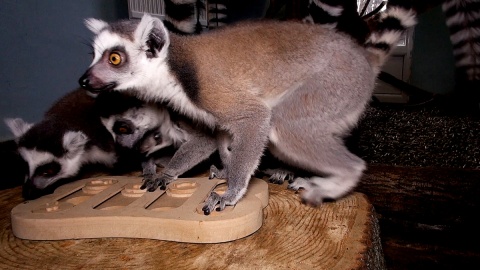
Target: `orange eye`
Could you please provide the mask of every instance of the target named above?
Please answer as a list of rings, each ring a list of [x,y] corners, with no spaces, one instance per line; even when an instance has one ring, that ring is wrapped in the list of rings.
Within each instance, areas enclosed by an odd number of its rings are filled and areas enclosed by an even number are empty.
[[[109,62],[114,65],[116,66],[120,64],[122,62],[122,58],[121,58],[120,54],[119,54],[115,52],[114,52],[109,55]]]
[[[127,133],[128,132],[127,128],[123,127],[121,127],[121,129],[120,127],[118,131],[123,134],[123,133]]]

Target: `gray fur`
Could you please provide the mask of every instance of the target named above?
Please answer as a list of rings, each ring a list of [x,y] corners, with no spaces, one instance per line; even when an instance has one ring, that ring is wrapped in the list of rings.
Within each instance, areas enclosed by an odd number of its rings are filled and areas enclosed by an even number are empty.
[[[182,174],[188,171],[201,162],[209,158],[217,149],[216,141],[215,138],[204,133],[192,130],[190,139],[184,142],[175,152],[173,156],[160,174],[144,174],[144,184],[141,186],[149,191],[155,191],[158,187],[165,189],[168,184],[178,178]],[[152,161],[148,162],[152,165]],[[149,160],[154,160],[152,157]]]
[[[160,187],[165,188],[169,183],[201,162],[207,159],[217,148],[217,144],[215,139],[212,134],[200,127],[196,127],[186,120],[177,119],[173,120],[170,114],[163,105],[146,103],[142,106],[129,109],[121,113],[102,118],[102,122],[113,135],[117,144],[123,147],[130,148],[135,148],[146,157],[142,164],[144,181],[142,187],[152,191]],[[129,124],[130,133],[120,133],[112,128],[119,122]],[[176,149],[172,156],[157,155],[163,150],[171,145]],[[156,168],[159,163],[164,167],[163,171],[158,175]]]
[[[336,199],[346,194],[356,186],[366,166],[364,161],[347,151],[341,139],[356,124],[371,96],[376,75],[388,52],[374,47],[375,41],[394,44],[398,41],[396,33],[385,40],[382,33],[372,33],[369,48],[361,47],[349,37],[321,27],[293,22],[264,22],[241,24],[195,37],[180,37],[164,32],[162,45],[155,48],[155,58],[150,58],[147,51],[144,55],[132,50],[139,47],[148,48],[141,43],[148,41],[148,33],[162,31],[161,22],[145,15],[135,32],[136,39],[130,42],[113,33],[99,34],[96,39],[105,47],[123,42],[130,60],[127,64],[131,72],[128,76],[96,57],[90,68],[80,81],[82,85],[93,92],[102,90],[107,85],[113,90],[136,89],[136,95],[144,100],[165,101],[172,107],[198,122],[216,129],[218,149],[224,166],[222,173],[227,176],[228,189],[222,196],[212,192],[205,202],[204,211],[207,215],[216,208],[223,210],[226,205],[235,205],[245,193],[251,176],[255,170],[266,146],[280,160],[318,175],[293,184],[293,188],[300,186],[306,190],[301,196],[307,204],[318,205],[326,198]],[[169,65],[170,52],[182,53],[177,66],[189,67],[186,79],[192,78],[193,82],[187,83],[180,81]],[[184,143],[182,151],[189,149],[198,151],[198,144],[191,145]],[[409,19],[409,13],[396,10],[393,15],[399,15]],[[193,94],[191,88],[185,89],[187,85],[195,86]],[[171,180],[172,174],[166,173],[165,177]],[[190,163],[186,155],[182,162]]]

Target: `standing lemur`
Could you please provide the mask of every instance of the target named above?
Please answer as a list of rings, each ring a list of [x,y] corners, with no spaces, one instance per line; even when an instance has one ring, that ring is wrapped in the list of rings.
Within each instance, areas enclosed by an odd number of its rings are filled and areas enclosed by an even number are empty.
[[[158,185],[166,182],[155,180],[162,177],[175,179],[187,172],[200,163],[210,158],[210,163],[216,159],[211,156],[217,149],[217,144],[212,130],[194,123],[190,120],[170,110],[162,104],[142,102],[133,96],[117,92],[112,92],[107,95],[103,94],[98,97],[95,104],[98,109],[102,123],[112,135],[116,143],[122,147],[135,150],[145,156],[142,164],[144,183],[155,183],[148,189],[155,190]],[[292,173],[284,169],[280,169],[274,159],[262,159],[262,174],[269,175],[272,182],[279,183],[290,177]],[[212,165],[210,177],[222,177],[218,169]],[[165,169],[157,174],[157,164]],[[182,144],[188,144],[182,148]],[[167,187],[161,186],[162,190]]]
[[[186,119],[179,121],[182,117],[174,112],[168,112],[162,104],[141,104],[139,100],[131,96],[116,95],[120,98],[125,100],[98,102],[102,104],[108,104],[115,103],[126,109],[114,114],[107,113],[102,120],[114,137],[117,143],[128,148],[135,148],[146,156],[143,167],[146,182],[150,182],[157,178],[155,163],[161,163],[169,172],[164,172],[175,179],[181,174],[194,165],[205,159],[209,152],[197,152],[198,162],[194,162],[195,158],[190,157],[192,164],[179,165],[184,162],[177,153],[169,167],[168,163],[173,154],[163,149],[178,149],[182,143],[199,136],[204,137],[204,132],[195,127]],[[367,34],[368,27],[356,11],[356,5],[355,1],[337,3],[333,1],[319,1],[309,3],[309,14],[305,21],[314,23],[352,35],[360,44],[364,44]],[[286,180],[293,181],[294,171],[298,175],[305,174],[301,170],[282,164],[267,152],[266,152],[260,164],[259,173],[263,175],[268,175],[271,183],[281,184]],[[177,6],[177,10],[183,8],[181,13],[190,16],[178,16],[173,20],[168,16],[164,22],[168,29],[181,34],[192,34],[194,29],[195,21],[193,14],[195,1]],[[225,177],[213,164],[210,171],[210,177]],[[173,4],[169,2],[166,6],[167,15]],[[205,144],[215,143],[210,136],[209,141],[205,140]],[[202,147],[211,150],[215,150],[209,145],[203,145]],[[181,26],[185,31],[179,31],[177,25]],[[156,127],[147,131],[146,127]],[[149,189],[157,189],[156,184]],[[171,120],[172,115],[177,115]],[[128,103],[131,107],[125,107]],[[356,25],[352,28],[351,24]]]
[[[121,21],[110,24],[100,20],[90,19],[86,21],[89,29],[95,33],[93,63],[79,80],[82,87],[93,93],[111,90],[132,90],[139,98],[149,101],[161,101],[194,120],[216,130],[218,146],[228,183],[227,191],[222,195],[212,192],[206,200],[203,210],[207,214],[217,207],[222,211],[226,205],[235,205],[245,193],[250,177],[256,168],[267,144],[272,153],[281,160],[317,174],[309,179],[297,178],[291,187],[304,189],[301,197],[307,204],[318,205],[326,198],[336,199],[351,191],[357,184],[365,168],[365,162],[348,151],[343,144],[342,138],[357,122],[372,94],[375,79],[391,48],[399,39],[405,29],[416,24],[413,12],[397,7],[390,7],[382,16],[378,29],[370,34],[364,46],[360,46],[348,36],[314,25],[308,25],[295,22],[252,22],[239,24],[201,35],[186,37],[168,33],[160,20],[146,15],[139,21]],[[172,179],[159,179],[164,186]]]
[[[17,150],[28,166],[25,172],[26,176],[23,192],[25,198],[30,199],[52,191],[46,189],[62,180],[69,179],[77,176],[83,166],[92,163],[99,163],[111,167],[119,161],[123,163],[119,167],[130,167],[128,163],[138,161],[129,157],[134,153],[130,151],[124,152],[115,147],[112,137],[100,121],[100,113],[104,116],[110,114],[115,114],[122,107],[129,107],[140,106],[141,102],[137,100],[137,105],[127,102],[127,98],[122,99],[123,104],[116,104],[116,108],[109,106],[105,107],[106,103],[95,105],[97,101],[80,88],[59,99],[46,113],[42,121],[35,124],[29,124],[19,118],[13,119],[5,119],[7,124],[14,135],[17,146]],[[200,9],[204,8],[201,0],[169,0],[166,9],[166,18],[170,30],[182,34],[195,34],[196,19],[194,14]],[[154,117],[159,121],[164,121],[160,114]],[[116,95],[112,94],[112,99],[117,99]],[[131,168],[136,168],[134,163]]]

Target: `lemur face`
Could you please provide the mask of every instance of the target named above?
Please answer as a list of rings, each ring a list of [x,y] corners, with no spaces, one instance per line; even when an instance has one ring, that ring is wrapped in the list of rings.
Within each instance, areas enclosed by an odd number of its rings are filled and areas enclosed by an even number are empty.
[[[122,21],[109,24],[100,20],[92,19],[86,20],[86,25],[96,36],[93,43],[94,57],[93,62],[85,73],[79,80],[81,86],[92,93],[97,94],[106,90],[123,90],[131,88],[137,88],[145,86],[148,82],[147,78],[151,78],[153,73],[158,77],[158,70],[162,65],[166,67],[166,47],[168,47],[169,41],[167,32],[162,22],[158,19],[145,15],[140,22],[132,21]]]
[[[172,138],[166,134],[162,134],[162,128],[160,127],[147,132],[146,134],[142,139],[139,144],[139,151],[143,154],[148,155],[166,147],[170,146],[174,144],[174,142]]]
[[[85,145],[88,141],[87,137],[83,132],[77,131],[66,131],[58,141],[56,136],[50,136],[43,138],[37,135],[45,128],[41,126],[43,122],[37,125],[33,125],[26,123],[21,119],[8,119],[5,121],[15,136],[17,143],[19,152],[22,157],[28,164],[29,171],[25,179],[25,183],[29,182],[39,189],[44,189],[59,180],[71,177],[77,174],[83,162],[83,155],[85,151]]]
[[[152,135],[159,140],[161,127],[166,125],[170,125],[170,119],[167,110],[159,106],[145,104],[144,106],[132,108],[121,114],[109,116],[101,119],[103,124],[112,135],[118,145],[131,149],[136,148],[141,152],[144,153],[148,152],[143,144],[144,144],[143,140],[150,138]]]

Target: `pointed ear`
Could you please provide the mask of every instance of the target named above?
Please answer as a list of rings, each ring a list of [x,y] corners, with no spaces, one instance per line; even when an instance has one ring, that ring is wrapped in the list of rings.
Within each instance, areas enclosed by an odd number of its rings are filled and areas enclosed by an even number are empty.
[[[15,119],[9,118],[4,119],[4,120],[6,124],[14,135],[16,139],[24,135],[33,125],[34,124],[26,123],[23,119],[19,118],[13,118]]]
[[[168,33],[162,21],[158,18],[153,17],[148,14],[144,14],[134,33],[135,40],[144,48],[146,52],[148,57],[156,57],[163,50],[161,49],[167,48],[170,42]]]
[[[63,139],[63,146],[67,151],[67,156],[71,156],[75,155],[84,149],[85,144],[88,142],[88,138],[83,132],[79,131],[68,131],[64,134]]]
[[[89,18],[84,20],[84,23],[87,28],[95,34],[97,34],[103,29],[108,26],[108,23],[104,21],[98,19],[90,18]]]

